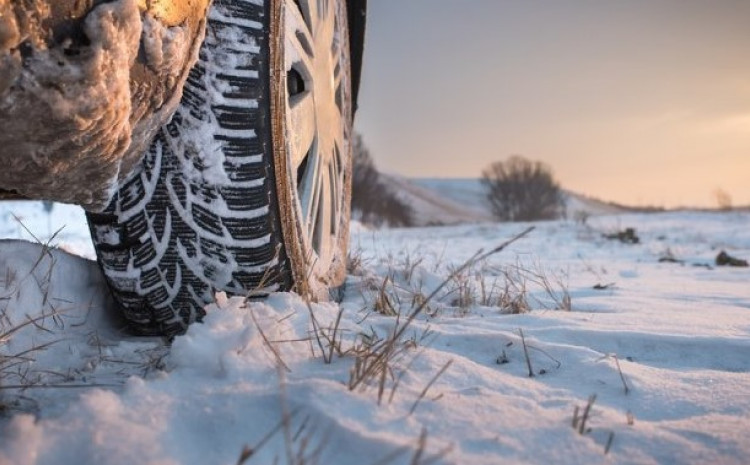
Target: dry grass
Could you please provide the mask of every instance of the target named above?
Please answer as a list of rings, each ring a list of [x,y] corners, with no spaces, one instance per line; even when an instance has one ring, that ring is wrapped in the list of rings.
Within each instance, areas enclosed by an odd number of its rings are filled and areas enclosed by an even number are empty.
[[[376,313],[387,316],[396,316],[400,314],[399,310],[398,293],[395,291],[392,278],[390,276],[386,276],[383,280],[381,285],[378,287],[373,307]]]
[[[526,313],[532,309],[528,302],[528,295],[527,280],[518,267],[508,267],[502,271],[504,278],[504,286],[495,303],[502,313],[511,314],[517,314]]]
[[[249,463],[277,434],[281,433],[283,440],[284,457],[286,465],[316,465],[321,463],[321,455],[330,439],[326,433],[318,440],[317,428],[311,427],[310,416],[306,416],[299,424],[294,424],[300,410],[289,410],[286,396],[285,367],[279,364],[277,368],[279,379],[279,390],[281,414],[281,420],[252,446],[244,446],[237,460],[237,465],[243,465]],[[280,455],[276,453],[272,463],[276,464],[281,463]]]
[[[451,280],[449,290],[443,300],[448,300],[449,305],[456,308],[458,316],[469,314],[474,307],[493,307],[505,314],[517,314],[529,312],[533,307],[530,300],[538,307],[565,311],[572,311],[572,300],[568,287],[566,273],[546,271],[538,264],[530,267],[517,263],[497,268],[485,265],[459,273],[451,273]]]
[[[530,301],[534,302],[535,306],[547,309],[566,311],[572,311],[572,300],[567,283],[568,279],[567,273],[560,271],[556,272],[544,269],[538,262],[530,267],[519,262],[511,265],[489,268],[490,273],[502,277],[502,287],[495,283],[491,294],[493,299],[489,302],[490,306],[498,307],[503,313],[514,314],[529,312],[533,307]]]
[[[349,270],[356,273],[362,298],[367,304],[364,310],[372,313],[395,318],[392,328],[385,334],[380,334],[372,328],[356,332],[350,343],[345,337],[346,332],[341,329],[343,310],[341,306],[335,319],[327,324],[322,324],[311,303],[307,302],[311,328],[310,345],[313,355],[319,352],[325,364],[331,364],[335,356],[353,359],[347,382],[348,389],[353,390],[375,388],[379,406],[386,399],[392,401],[402,379],[418,356],[413,350],[425,342],[432,333],[426,328],[419,337],[416,333],[407,338],[407,333],[416,319],[421,315],[435,316],[435,310],[431,305],[454,298],[459,298],[458,307],[466,311],[478,301],[484,304],[506,300],[506,305],[517,311],[528,306],[511,298],[511,287],[507,285],[504,291],[500,290],[497,279],[489,290],[485,285],[479,269],[484,269],[488,258],[499,253],[513,243],[529,234],[534,228],[529,228],[516,236],[487,252],[480,250],[460,266],[451,269],[449,275],[429,292],[424,291],[422,276],[425,272],[422,267],[423,259],[406,254],[404,266],[399,268],[395,266],[393,256],[387,259],[384,276],[374,275],[362,266],[365,261],[361,252],[355,252],[349,255]],[[426,386],[413,405],[412,411],[416,408],[429,389],[450,366],[449,361]],[[358,325],[367,320],[366,315]]]
[[[581,436],[590,434],[595,430],[589,425],[593,412],[593,407],[597,397],[596,394],[592,394],[588,399],[586,405],[582,408],[577,405],[574,408],[574,412],[571,425]],[[608,454],[613,444],[615,436],[615,432],[613,430],[597,428],[597,432],[603,433],[607,436],[604,440],[604,455]],[[630,416],[628,416],[628,424],[632,425]]]
[[[403,253],[400,261],[391,256],[384,260],[378,273],[365,269],[359,269],[357,283],[363,299],[374,312],[386,316],[409,315],[416,310],[433,317],[447,310],[456,316],[466,316],[477,308],[495,308],[505,314],[517,314],[531,311],[530,299],[534,296],[529,286],[533,286],[545,296],[538,301],[546,306],[550,300],[556,308],[567,309],[571,308],[571,299],[563,280],[556,275],[550,278],[539,268],[533,271],[518,264],[506,266],[490,266],[488,260],[495,252],[485,254],[481,251],[464,264],[446,268],[447,277],[442,279],[437,276],[439,269],[429,272],[425,267],[425,257],[416,258],[411,252]],[[361,258],[354,261],[360,264]],[[518,236],[524,236],[528,230]],[[361,257],[361,251],[355,255]]]
[[[592,409],[597,397],[596,394],[592,394],[589,398],[583,409],[576,405],[574,409],[574,413],[572,421],[572,427],[580,434],[584,434],[591,431],[587,424],[591,417]]]
[[[622,370],[617,354],[608,354],[600,359],[613,359],[619,375],[623,387],[624,395],[628,395],[631,389],[627,382]]]
[[[322,327],[313,310],[311,302],[308,299],[307,306],[311,320],[313,337],[317,344],[321,352],[325,363],[329,364],[332,362],[334,354],[341,356],[345,355],[342,348],[342,332],[340,328],[341,321],[343,314],[343,308],[339,309],[336,319],[326,327]]]
[[[20,369],[34,361],[33,354],[44,350],[55,343],[55,341],[44,344],[36,345],[16,353],[0,353],[0,387],[2,387],[4,380],[16,373],[16,369]],[[51,317],[51,314],[43,314],[35,318],[27,317],[25,321],[15,325],[7,327],[0,326],[0,349],[4,349],[8,344],[13,335],[20,332],[24,329],[31,326],[44,330],[39,323]],[[19,372],[18,376],[23,377]]]
[[[56,274],[57,257],[51,244],[63,228],[59,229],[44,243],[39,240],[17,217],[18,224],[40,245],[39,255],[32,259],[27,270],[21,271],[8,267],[1,273],[4,279],[0,279],[0,409],[18,408],[23,403],[21,410],[29,410],[24,392],[33,389],[72,389],[108,386],[120,386],[122,383],[94,383],[85,375],[95,370],[102,364],[122,364],[123,377],[131,375],[141,368],[144,376],[158,367],[163,367],[164,354],[139,354],[131,360],[122,360],[107,354],[107,343],[101,339],[95,330],[87,334],[79,327],[87,325],[88,313],[83,317],[83,322],[69,324],[69,316],[81,313],[75,302],[59,298],[52,287],[53,278]],[[56,370],[46,369],[41,354],[69,336],[62,332],[71,330],[99,353],[86,360],[85,366]],[[91,312],[91,301],[87,309]]]
[[[402,303],[394,289],[404,291],[395,285],[392,273],[385,277],[377,290],[377,295],[374,301],[374,311],[382,314],[395,316],[396,320],[395,324],[387,336],[382,338],[375,333],[361,333],[345,354],[354,357],[354,362],[349,374],[348,386],[351,391],[366,386],[376,386],[378,403],[382,402],[388,383],[392,384],[394,391],[398,384],[399,376],[395,367],[397,361],[401,361],[407,350],[415,344],[416,340],[405,341],[404,336],[417,317],[429,309],[429,303],[441,295],[445,288],[449,289],[447,296],[456,291],[450,287],[459,283],[458,293],[468,293],[471,289],[465,282],[465,278],[471,275],[471,270],[479,264],[485,262],[489,257],[502,251],[511,244],[529,234],[534,228],[529,228],[502,244],[487,252],[479,251],[460,266],[452,270],[447,278],[426,296],[421,293],[413,293],[411,301],[412,306],[404,318],[400,311]],[[405,267],[403,278],[408,281],[414,277],[416,268],[422,261],[409,259],[410,266]],[[448,363],[426,387],[427,390],[447,368]]]
[[[519,334],[521,338],[524,355],[525,360],[527,365],[528,373],[528,377],[530,378],[534,377],[534,373],[531,362],[524,334],[522,329],[519,328]]]
[[[311,416],[306,416],[297,426],[293,423],[299,415],[299,409],[292,412],[282,412],[282,419],[252,446],[244,446],[240,453],[236,465],[249,465],[275,436],[281,434],[284,442],[284,463],[279,453],[275,455],[272,464],[300,465],[316,465],[321,463],[323,453],[329,445],[332,438],[331,433],[323,434],[319,440],[315,438],[322,435],[316,434],[316,429],[311,422]],[[403,457],[409,457],[409,465],[428,465],[438,462],[452,450],[452,446],[448,446],[433,454],[427,453],[428,436],[427,429],[423,427],[414,445],[406,445],[397,448],[372,462],[364,462],[373,465],[386,465],[394,463],[403,463]]]
[[[410,410],[410,414],[413,414],[421,400],[425,397],[430,388],[437,380],[452,364],[454,360],[449,360],[438,372],[428,383],[420,393],[417,399],[412,406]]]
[[[283,453],[276,453],[271,463],[276,464],[284,463],[288,465],[317,465],[322,463],[323,454],[333,438],[331,431],[320,432],[320,426],[314,424],[310,415],[300,419],[300,409],[289,410],[286,387],[285,368],[281,365],[277,365],[277,371],[279,382],[280,420],[252,446],[245,445],[242,449],[237,460],[236,465],[245,465],[250,463],[258,457],[258,453],[268,445],[275,436],[281,435],[283,443]],[[384,465],[392,463],[411,452],[409,463],[413,465],[425,465],[437,462],[450,452],[452,446],[446,447],[433,454],[427,453],[427,430],[423,427],[414,447],[408,445],[400,447],[371,463],[375,465]],[[422,395],[428,391],[426,387]]]
[[[55,344],[58,340],[37,343],[30,341],[27,347],[10,350],[10,343],[13,338],[30,329],[46,334],[44,338],[49,338],[54,329],[63,327],[60,310],[55,307],[55,299],[50,297],[50,284],[56,260],[51,251],[51,243],[62,229],[54,233],[47,242],[40,241],[23,223],[19,218],[14,216],[20,227],[32,236],[41,247],[41,252],[26,274],[22,276],[17,270],[9,268],[5,269],[0,302],[4,305],[0,312],[0,391],[23,390],[33,387],[48,387],[59,381],[69,381],[69,374],[35,370],[31,369],[37,355]],[[21,300],[23,287],[29,281],[35,283],[41,296],[41,309],[33,314],[25,313],[22,319],[9,314],[9,306]],[[0,411],[8,409],[9,405],[0,398]]]

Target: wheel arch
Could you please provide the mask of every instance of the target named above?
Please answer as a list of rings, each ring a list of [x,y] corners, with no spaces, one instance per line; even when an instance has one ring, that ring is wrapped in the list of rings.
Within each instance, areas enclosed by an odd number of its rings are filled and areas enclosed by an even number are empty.
[[[347,4],[349,29],[351,62],[352,66],[352,94],[353,112],[356,112],[358,105],[358,96],[361,78],[364,48],[367,0],[349,0]]]

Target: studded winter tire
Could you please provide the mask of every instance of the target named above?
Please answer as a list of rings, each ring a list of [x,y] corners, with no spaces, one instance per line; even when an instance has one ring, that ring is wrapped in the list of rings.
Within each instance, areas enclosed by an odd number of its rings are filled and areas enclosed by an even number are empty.
[[[197,62],[188,77],[180,104],[169,123],[159,131],[139,166],[121,183],[106,211],[88,216],[99,261],[113,293],[134,330],[142,334],[173,335],[184,331],[189,323],[200,319],[217,291],[243,295],[292,290],[318,298],[342,281],[348,236],[351,159],[352,89],[346,1],[340,0],[215,0],[209,11],[206,35]]]

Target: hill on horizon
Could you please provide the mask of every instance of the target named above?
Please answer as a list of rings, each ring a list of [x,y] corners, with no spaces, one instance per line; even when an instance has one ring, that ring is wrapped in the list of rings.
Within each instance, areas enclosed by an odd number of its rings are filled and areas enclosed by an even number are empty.
[[[413,209],[414,226],[447,225],[496,221],[485,195],[485,190],[479,178],[410,178],[395,174],[381,173],[381,177],[386,183],[403,202]],[[624,213],[634,209],[595,199],[564,189],[566,217],[573,218],[580,216],[597,216]]]

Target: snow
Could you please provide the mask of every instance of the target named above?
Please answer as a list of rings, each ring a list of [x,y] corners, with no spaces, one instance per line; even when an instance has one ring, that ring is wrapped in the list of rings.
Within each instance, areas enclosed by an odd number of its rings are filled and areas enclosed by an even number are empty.
[[[11,239],[22,239],[28,241],[46,243],[52,239],[57,246],[71,253],[90,259],[95,259],[95,252],[90,238],[84,210],[80,206],[58,203],[52,203],[49,215],[45,210],[44,203],[36,201],[1,201],[0,206],[0,237]]]
[[[443,184],[443,179],[427,184],[423,183],[418,179],[410,179],[397,174],[380,174],[387,185],[403,202],[411,207],[413,211],[412,220],[415,226],[423,226],[490,221],[492,217],[484,197],[472,188],[474,184],[478,185],[478,181],[474,179],[458,180],[447,185]],[[470,195],[465,195],[458,198],[447,193],[457,188],[468,191]],[[466,189],[464,184],[470,185]]]
[[[486,200],[486,191],[479,178],[408,178],[393,174],[381,174],[387,184],[399,198],[414,210],[413,220],[415,225],[422,226],[488,222],[492,221],[494,217],[490,203]],[[596,216],[620,214],[626,212],[622,208],[569,191],[562,191],[567,218],[583,220]]]
[[[86,243],[86,227],[71,223],[51,241],[87,259],[37,244],[8,240],[0,242],[0,354],[17,358],[0,358],[0,464],[236,464],[247,446],[255,451],[244,463],[315,463],[598,464],[705,463],[744,464],[750,462],[750,358],[750,269],[717,267],[712,262],[720,250],[741,258],[750,258],[750,213],[673,212],[656,214],[624,214],[592,217],[586,222],[562,221],[533,224],[479,224],[419,229],[368,230],[356,224],[352,232],[352,268],[340,302],[308,303],[292,293],[277,293],[260,302],[218,295],[203,321],[169,344],[154,338],[134,338],[124,333]],[[55,204],[50,226],[40,204],[2,204],[0,233],[29,238],[8,214],[12,209],[44,243],[59,220],[73,223],[74,210]],[[379,375],[351,387],[368,347],[405,326],[379,396]],[[460,269],[479,249],[490,250],[531,226],[536,228],[491,257]],[[625,244],[602,236],[632,226],[640,238],[640,244]],[[582,432],[572,427],[576,410],[580,419],[591,395],[596,396]],[[514,314],[507,297],[522,298],[531,310]],[[326,336],[340,347],[325,364]],[[438,292],[410,322],[408,316],[434,291]],[[400,317],[377,313],[375,309],[400,312]],[[679,262],[659,262],[668,254]],[[6,330],[30,322],[11,334]]]

